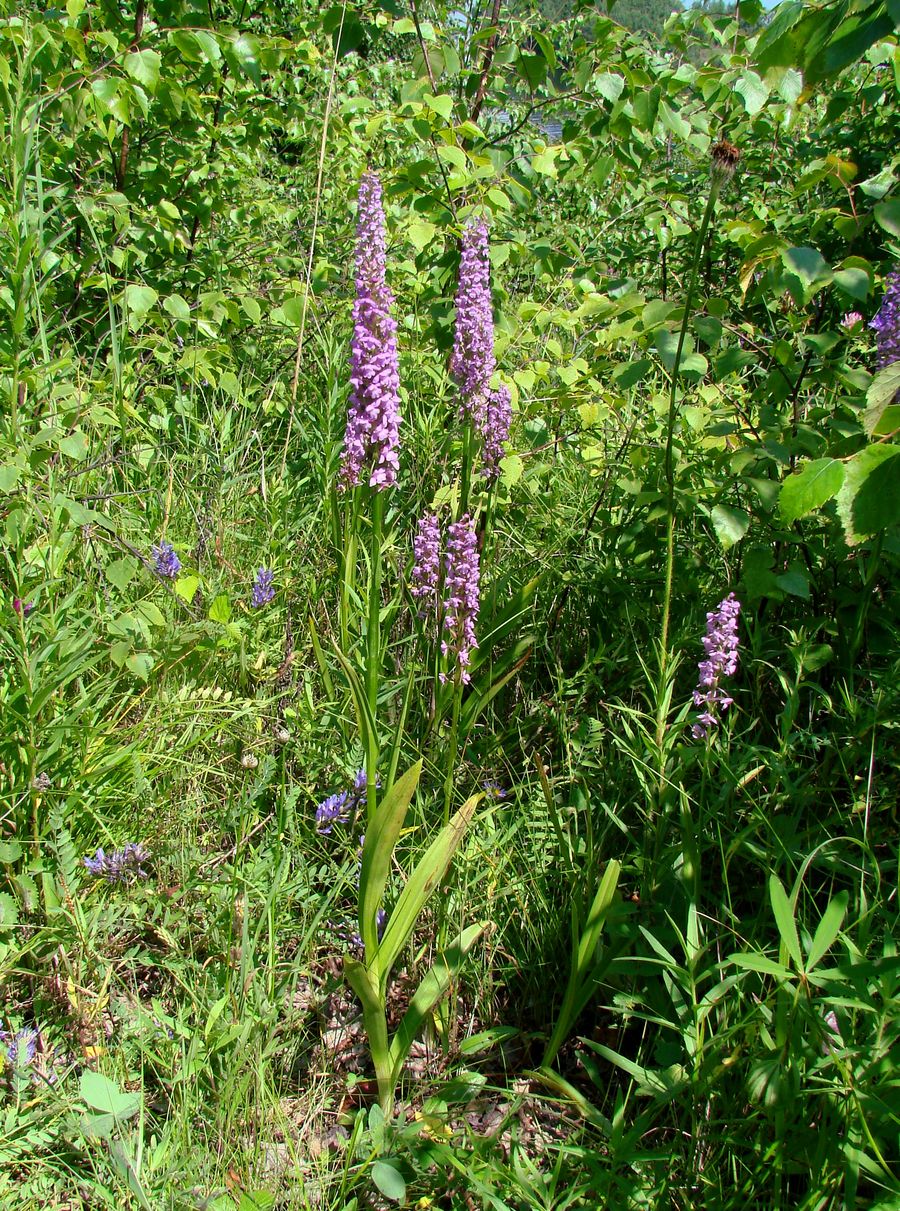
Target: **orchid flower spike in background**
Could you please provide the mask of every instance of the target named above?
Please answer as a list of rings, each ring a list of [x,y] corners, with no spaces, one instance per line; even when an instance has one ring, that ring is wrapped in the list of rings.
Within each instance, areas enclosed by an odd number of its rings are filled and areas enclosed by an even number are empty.
[[[483,434],[487,421],[490,380],[495,370],[494,342],[487,226],[483,218],[466,226],[462,236],[461,258],[457,296],[454,342],[449,368],[460,392],[462,416]]]
[[[693,694],[694,705],[703,710],[692,728],[693,739],[705,739],[711,729],[719,723],[719,714],[727,709],[734,701],[721,688],[721,678],[735,675],[738,665],[738,622],[741,606],[734,593],[730,593],[720,604],[716,610],[708,613],[706,634],[702,640],[706,657],[700,662],[698,687]]]
[[[380,490],[395,484],[399,465],[399,364],[395,321],[391,314],[393,298],[386,281],[386,241],[381,182],[375,173],[368,171],[362,175],[359,188],[356,257],[356,296],[353,308],[353,333],[351,345],[351,390],[341,467],[342,487],[355,487],[366,476],[371,487]]]

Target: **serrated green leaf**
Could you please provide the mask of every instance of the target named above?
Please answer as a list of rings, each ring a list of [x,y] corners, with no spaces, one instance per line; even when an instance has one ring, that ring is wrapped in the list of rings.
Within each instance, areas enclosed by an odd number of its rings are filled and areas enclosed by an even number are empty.
[[[16,841],[0,841],[0,863],[5,864],[11,864],[17,862],[21,858],[23,851],[22,845]]]
[[[144,49],[131,52],[125,56],[123,63],[126,73],[144,87],[151,95],[155,92],[159,82],[161,61],[159,53],[150,49]]]
[[[741,75],[733,86],[735,92],[742,98],[746,112],[752,116],[758,113],[764,106],[768,98],[769,90],[762,80],[755,72],[748,70]]]
[[[17,926],[19,922],[19,908],[14,898],[8,892],[0,892],[0,931],[8,930]]]
[[[618,101],[624,90],[625,83],[622,77],[613,73],[605,72],[597,75],[593,78],[592,82],[598,93],[605,99],[614,104]]]

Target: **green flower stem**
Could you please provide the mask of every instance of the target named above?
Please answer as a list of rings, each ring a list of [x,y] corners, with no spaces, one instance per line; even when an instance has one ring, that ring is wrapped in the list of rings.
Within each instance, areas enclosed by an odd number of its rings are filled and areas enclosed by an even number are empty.
[[[447,825],[449,821],[454,781],[454,777],[459,745],[459,726],[462,692],[462,682],[458,672],[454,679],[450,735],[448,743],[444,791],[443,824]]]
[[[366,634],[366,691],[370,713],[374,725],[369,734],[367,750],[367,790],[370,818],[375,812],[378,754],[377,723],[377,699],[381,654],[380,628],[381,590],[381,555],[384,513],[384,497],[382,491],[373,490],[370,495],[372,515],[372,539],[370,555],[370,568],[368,614],[368,622]]]
[[[472,465],[474,454],[475,442],[472,423],[468,421],[464,427],[464,433],[462,459],[460,501],[458,517],[463,517],[468,511],[468,502],[471,488],[472,470]]]
[[[696,240],[678,342],[672,371],[666,433],[665,468],[667,514],[666,531],[666,560],[662,619],[660,633],[659,678],[657,700],[656,737],[658,749],[662,751],[667,715],[668,696],[666,690],[669,660],[669,630],[674,577],[675,549],[675,481],[673,443],[675,422],[677,411],[677,387],[679,370],[685,344],[698,277],[699,265],[711,218],[721,185],[721,177],[715,173],[711,179],[709,196]]]

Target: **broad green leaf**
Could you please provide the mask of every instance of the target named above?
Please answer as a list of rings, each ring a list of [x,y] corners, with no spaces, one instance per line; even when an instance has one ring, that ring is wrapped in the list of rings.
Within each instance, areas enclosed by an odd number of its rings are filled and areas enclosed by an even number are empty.
[[[848,907],[848,892],[841,891],[831,899],[824,912],[816,931],[809,951],[807,965],[810,971],[816,967],[837,938]]]
[[[154,666],[154,659],[148,652],[133,652],[125,659],[125,664],[129,671],[140,680],[146,682]]]
[[[141,1102],[140,1094],[123,1092],[116,1083],[99,1073],[88,1070],[82,1073],[79,1086],[82,1099],[88,1106],[121,1122],[133,1117],[139,1110]]]
[[[417,250],[421,252],[431,244],[433,240],[437,229],[434,223],[422,220],[411,222],[408,231],[408,235],[411,242]]]
[[[872,436],[878,429],[886,408],[900,397],[900,360],[887,365],[875,375],[867,391],[866,400],[867,406],[863,421],[864,427],[868,435]]]
[[[805,970],[792,906],[781,882],[776,875],[772,874],[769,880],[769,894],[773,913],[784,948],[794,963],[798,972]]]
[[[158,52],[148,49],[131,52],[125,56],[123,63],[126,73],[144,87],[152,95],[156,90],[160,77],[160,66],[161,60]]]
[[[0,863],[5,864],[11,864],[16,862],[21,858],[23,851],[22,845],[18,842],[14,841],[0,841]]]
[[[191,312],[190,307],[186,300],[179,294],[172,294],[165,298],[162,305],[164,310],[175,319],[183,321],[188,321],[191,317]]]
[[[741,96],[746,112],[752,116],[758,113],[764,106],[768,98],[769,90],[762,80],[755,72],[748,70],[741,75],[733,86],[735,92]]]
[[[825,458],[808,463],[783,481],[778,502],[780,516],[785,523],[790,524],[819,508],[838,493],[844,479],[844,465],[838,460]]]
[[[441,144],[438,148],[438,155],[441,160],[462,171],[465,171],[467,167],[467,161],[465,152],[460,148],[453,146]]]
[[[865,301],[871,291],[872,285],[871,277],[864,269],[857,267],[849,267],[835,271],[833,277],[835,284],[847,295],[857,301]]]
[[[225,594],[219,594],[213,600],[208,610],[208,617],[210,621],[225,624],[229,622],[231,615],[231,608],[228,596]]]
[[[862,450],[846,464],[844,482],[837,496],[837,505],[847,543],[852,546],[900,520],[900,464],[896,457],[900,452],[900,446],[889,444],[874,444]]]
[[[785,250],[782,254],[781,259],[786,269],[797,276],[806,289],[816,283],[823,283],[831,279],[832,271],[819,252],[811,247],[796,247]]]
[[[124,556],[113,561],[105,567],[104,574],[107,580],[123,593],[137,572],[139,565],[137,560],[130,556]]]
[[[715,532],[723,548],[728,549],[742,539],[748,530],[750,522],[750,516],[744,509],[721,504],[714,507],[711,512],[711,521]]]
[[[886,231],[896,237],[900,237],[900,198],[891,198],[876,205],[874,211],[876,222]]]
[[[479,793],[470,797],[441,831],[418,863],[393,908],[377,951],[376,960],[383,995],[387,980],[397,958],[410,937],[422,910],[444,876],[452,858],[470,823],[483,794]]]
[[[427,108],[448,122],[449,122],[452,116],[453,108],[453,99],[448,95],[443,95],[435,96],[426,92],[423,96],[423,101]]]
[[[604,72],[593,77],[592,82],[598,93],[605,99],[614,104],[618,101],[624,89],[625,83],[622,77],[614,73]]]
[[[146,315],[158,300],[158,292],[151,287],[135,284],[131,284],[125,288],[125,300],[128,311],[140,318]]]
[[[0,466],[0,492],[7,493],[11,493],[15,488],[22,471],[21,467],[11,463]]]
[[[394,1202],[403,1203],[406,1199],[406,1182],[400,1167],[400,1162],[388,1157],[381,1157],[372,1164],[371,1174],[373,1183],[384,1197]]]
[[[19,922],[19,908],[14,898],[8,892],[0,892],[0,931],[9,930],[17,926]]]
[[[366,959],[369,966],[386,980],[387,976],[382,965],[381,947],[371,948],[371,942],[376,936],[375,924],[378,910],[382,907],[384,893],[394,849],[403,827],[409,806],[417,788],[423,765],[421,758],[390,787],[377,806],[373,819],[367,824],[361,864],[359,886],[359,923],[360,933],[366,944]]]
[[[180,575],[175,582],[174,586],[174,590],[178,597],[187,603],[191,603],[201,582],[199,576],[192,574]]]

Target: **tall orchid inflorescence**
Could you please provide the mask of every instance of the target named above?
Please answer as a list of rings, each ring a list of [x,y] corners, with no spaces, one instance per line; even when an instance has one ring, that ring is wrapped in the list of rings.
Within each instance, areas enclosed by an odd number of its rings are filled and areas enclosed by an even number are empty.
[[[879,370],[900,359],[900,271],[896,271],[888,275],[886,287],[879,310],[870,322],[869,327],[875,331],[877,344],[877,359]]]
[[[486,425],[490,381],[495,369],[487,226],[483,218],[465,227],[462,237],[460,270],[457,295],[454,343],[449,365],[450,371],[459,388],[461,400],[460,408],[463,419],[470,421],[480,433]]]
[[[351,390],[341,467],[341,485],[346,488],[358,485],[365,471],[370,487],[381,490],[395,484],[399,466],[398,435],[400,420],[399,397],[399,364],[395,321],[390,313],[393,297],[386,281],[386,241],[381,182],[375,173],[368,171],[362,175],[359,188],[356,259],[356,296],[353,308],[353,335],[351,345]]]
[[[702,712],[692,728],[693,739],[704,739],[708,736],[710,729],[719,723],[719,712],[723,712],[734,702],[721,688],[721,678],[736,674],[738,663],[738,622],[741,606],[734,593],[730,593],[719,605],[715,611],[707,613],[707,627],[703,642],[705,657],[700,663],[698,687],[693,694],[693,702]]]
[[[444,588],[445,592],[442,652],[454,659],[462,682],[469,683],[472,652],[477,646],[475,626],[479,610],[480,582],[480,565],[477,538],[473,523],[467,514],[449,527],[445,568]]]
[[[477,648],[475,628],[479,610],[480,584],[480,561],[477,537],[473,523],[468,513],[448,528],[446,550],[442,557],[440,524],[436,515],[427,512],[419,521],[413,543],[415,561],[412,573],[411,594],[418,598],[422,606],[420,615],[428,619],[428,627],[432,635],[440,631],[442,653],[454,662],[463,683],[468,683],[472,651]],[[453,678],[452,672],[441,676],[443,682]]]
[[[499,474],[499,461],[503,454],[502,444],[508,440],[511,415],[510,389],[504,385],[493,391],[489,384],[496,368],[490,281],[490,268],[487,225],[482,218],[466,226],[462,236],[459,280],[456,301],[456,317],[454,341],[449,367],[460,393],[460,411],[462,419],[470,423],[483,441],[483,470],[488,479]]]
[[[427,513],[419,520],[413,546],[415,562],[412,573],[412,595],[421,600],[424,612],[428,606],[435,608],[438,598],[442,576],[441,551],[441,534],[439,521],[435,514]]]

